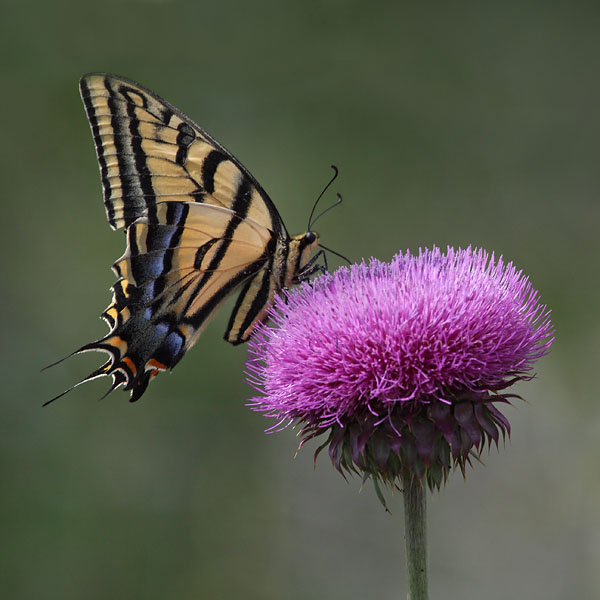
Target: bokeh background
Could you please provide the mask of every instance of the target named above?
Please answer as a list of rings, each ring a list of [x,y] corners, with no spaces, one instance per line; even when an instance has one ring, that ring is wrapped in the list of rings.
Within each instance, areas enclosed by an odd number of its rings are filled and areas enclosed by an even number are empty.
[[[334,187],[346,201],[318,223],[324,243],[356,260],[371,256],[387,259],[400,250],[436,245],[482,246],[522,267],[551,309],[558,336],[551,355],[539,362],[538,378],[518,389],[527,400],[505,410],[513,426],[512,440],[499,453],[494,450],[463,480],[459,473],[429,503],[431,598],[590,599],[600,597],[600,516],[598,372],[600,353],[599,51],[600,9],[596,3],[505,2],[425,3],[334,1],[203,2],[156,0],[105,0],[101,2],[2,2],[0,24],[2,142],[0,151],[2,217],[2,416],[0,420],[0,594],[12,599],[197,598],[299,599],[405,598],[402,505],[398,493],[390,499],[392,516],[382,510],[371,487],[344,481],[323,456],[314,472],[311,446],[295,458],[295,431],[265,436],[266,419],[244,406],[252,391],[244,382],[245,347],[232,348],[221,340],[229,312],[224,308],[172,375],[159,376],[139,403],[130,405],[121,390],[99,403],[109,381],[92,381],[43,410],[41,404],[91,371],[103,355],[75,357],[40,375],[40,368],[106,331],[97,316],[110,301],[111,264],[123,251],[124,239],[106,225],[94,149],[76,85],[80,74],[100,70],[126,75],[158,92],[196,120],[239,157],[272,196],[291,231],[304,231],[312,203],[330,176],[330,163],[341,169]]]

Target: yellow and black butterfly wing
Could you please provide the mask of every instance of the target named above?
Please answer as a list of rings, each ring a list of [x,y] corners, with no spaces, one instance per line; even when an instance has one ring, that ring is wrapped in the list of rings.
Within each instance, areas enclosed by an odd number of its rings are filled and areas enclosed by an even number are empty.
[[[109,223],[114,229],[125,227],[128,243],[127,252],[113,265],[119,279],[113,287],[113,301],[102,316],[111,328],[106,336],[79,349],[75,353],[96,350],[108,352],[109,360],[81,382],[105,375],[113,376],[113,389],[123,383],[134,401],[141,396],[152,377],[162,370],[172,368],[191,346],[222,301],[238,286],[243,286],[226,334],[226,339],[233,343],[245,342],[256,322],[265,316],[265,308],[284,281],[285,270],[274,266],[275,260],[284,261],[288,253],[290,238],[275,207],[261,187],[239,161],[195,123],[159,96],[130,80],[108,74],[90,74],[81,78],[80,90],[94,139],[100,170],[106,211]]]
[[[274,251],[275,241],[270,231],[250,218],[242,219],[227,209],[208,204],[185,202],[162,202],[146,217],[141,217],[127,228],[127,251],[112,267],[119,278],[113,287],[113,301],[103,315],[111,330],[106,336],[81,348],[77,352],[100,350],[109,353],[109,360],[80,383],[106,374],[114,378],[110,392],[122,383],[131,394],[131,401],[137,400],[145,390],[151,378],[161,371],[173,368],[195,341],[208,321],[226,297],[245,280],[264,270]]]
[[[127,227],[138,218],[150,214],[158,202],[171,201],[188,201],[212,204],[229,209],[240,216],[250,218],[286,239],[290,238],[272,202],[258,183],[236,158],[199,126],[173,106],[148,89],[128,79],[108,74],[89,74],[80,79],[80,90],[94,138],[101,175],[105,207],[109,223],[114,228]]]

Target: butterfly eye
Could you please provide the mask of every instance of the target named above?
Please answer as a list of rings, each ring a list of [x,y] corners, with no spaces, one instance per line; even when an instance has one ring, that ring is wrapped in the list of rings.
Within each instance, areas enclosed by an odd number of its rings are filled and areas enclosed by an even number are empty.
[[[306,243],[310,245],[316,241],[317,237],[315,233],[311,231],[309,231],[304,235]]]

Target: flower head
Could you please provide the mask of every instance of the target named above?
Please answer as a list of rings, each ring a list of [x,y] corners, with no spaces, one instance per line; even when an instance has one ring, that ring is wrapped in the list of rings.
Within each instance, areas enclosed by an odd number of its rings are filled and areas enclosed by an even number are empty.
[[[463,470],[471,457],[510,431],[509,423],[494,404],[509,401],[508,386],[528,377],[535,361],[548,352],[554,336],[549,314],[523,272],[482,250],[448,250],[445,254],[436,248],[412,256],[409,252],[396,255],[390,264],[373,259],[322,277],[278,298],[270,312],[273,324],[261,326],[251,340],[247,369],[250,383],[263,394],[250,400],[252,408],[276,419],[279,426],[298,422],[302,427],[303,441],[324,433],[328,439],[316,452],[328,445],[331,460],[340,472],[354,472],[393,485],[407,472],[438,488],[455,465]]]

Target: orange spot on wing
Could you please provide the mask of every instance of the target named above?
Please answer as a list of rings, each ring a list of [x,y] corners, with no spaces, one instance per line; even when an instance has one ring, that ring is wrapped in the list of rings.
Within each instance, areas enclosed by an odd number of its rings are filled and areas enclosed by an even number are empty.
[[[127,349],[127,342],[118,336],[113,336],[107,340],[106,339],[106,343],[114,347],[118,348],[122,357],[126,353]]]
[[[148,360],[145,366],[145,371],[152,370],[161,371],[165,371],[167,370],[167,366],[153,358]],[[151,376],[154,376],[158,373],[156,373]]]
[[[122,358],[122,362],[126,364],[129,368],[132,373],[133,376],[135,376],[137,371],[137,369],[131,358],[127,357]]]

